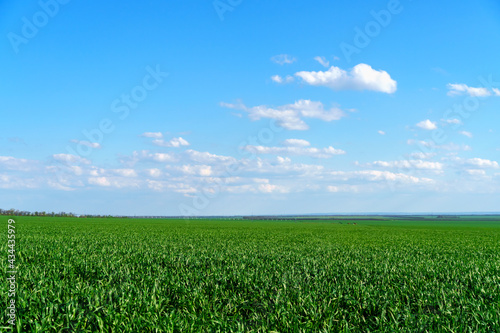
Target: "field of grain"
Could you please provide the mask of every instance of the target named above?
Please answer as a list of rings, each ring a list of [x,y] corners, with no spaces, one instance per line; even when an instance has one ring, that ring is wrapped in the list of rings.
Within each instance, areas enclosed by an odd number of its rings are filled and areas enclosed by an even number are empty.
[[[425,220],[421,221],[356,221],[356,225],[329,221],[262,221],[121,219],[115,218],[100,219],[16,217],[17,308],[16,331],[21,332],[251,332],[387,332],[500,332],[500,221],[495,219],[480,221]],[[7,262],[7,241],[1,243],[2,262]],[[7,312],[3,311],[1,327],[7,322]],[[8,289],[6,279],[1,280],[2,291]],[[7,295],[2,293],[2,304],[7,304]],[[6,275],[7,263],[1,269]]]

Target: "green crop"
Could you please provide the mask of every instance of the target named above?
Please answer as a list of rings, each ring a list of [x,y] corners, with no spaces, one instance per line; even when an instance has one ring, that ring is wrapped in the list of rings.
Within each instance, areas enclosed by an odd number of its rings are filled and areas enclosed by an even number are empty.
[[[494,219],[486,222],[416,221],[357,221],[356,225],[329,221],[297,222],[199,220],[99,219],[16,217],[17,319],[15,331],[26,332],[383,332],[500,332],[500,222]],[[7,274],[7,236],[1,244],[2,271]],[[3,311],[1,327],[7,325],[7,311]],[[1,293],[2,304],[8,304],[7,293]],[[0,284],[4,292],[9,288],[3,277]]]

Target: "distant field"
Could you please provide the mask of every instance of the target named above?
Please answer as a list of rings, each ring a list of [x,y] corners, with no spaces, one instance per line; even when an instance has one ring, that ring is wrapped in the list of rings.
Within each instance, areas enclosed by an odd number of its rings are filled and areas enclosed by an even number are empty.
[[[194,331],[315,332],[500,332],[500,219],[469,216],[451,220],[439,219],[408,220],[392,219],[345,221],[294,221],[126,219],[110,218],[100,219],[16,217],[16,243],[18,271],[17,324],[20,332],[186,332]],[[4,264],[7,259],[6,236],[0,250]],[[2,305],[7,303],[7,293],[1,293]],[[1,279],[2,290],[8,290],[6,279]],[[4,310],[0,327],[8,322]],[[5,263],[2,268],[5,277],[7,268]],[[6,231],[7,217],[2,218]]]

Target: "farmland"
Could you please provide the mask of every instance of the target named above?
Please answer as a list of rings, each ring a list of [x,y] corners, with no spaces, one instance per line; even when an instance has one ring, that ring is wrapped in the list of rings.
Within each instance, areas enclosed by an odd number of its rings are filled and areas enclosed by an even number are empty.
[[[193,331],[316,332],[500,332],[500,219],[470,217],[451,220],[439,219],[406,220],[394,218],[348,221],[286,221],[149,219],[16,217],[17,311],[16,330],[24,332],[187,332]],[[7,244],[5,236],[1,246],[2,263],[7,261]],[[7,311],[3,311],[0,326],[7,324]],[[6,279],[1,280],[2,291],[8,289]],[[2,292],[2,304],[7,304],[7,294]],[[7,264],[2,264],[2,276],[6,276]],[[3,225],[7,225],[7,218],[2,216]]]

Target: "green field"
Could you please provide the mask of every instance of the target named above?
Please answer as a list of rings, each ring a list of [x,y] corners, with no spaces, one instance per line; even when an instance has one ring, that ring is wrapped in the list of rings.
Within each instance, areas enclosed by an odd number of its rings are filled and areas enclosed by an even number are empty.
[[[15,217],[16,224],[17,302],[17,332],[270,332],[500,332],[500,219],[494,219],[446,221],[442,219],[406,220],[371,220],[339,223],[331,221],[263,221],[118,219],[114,218],[99,219]],[[7,236],[1,246],[3,277],[7,270]],[[0,326],[7,324],[7,311],[3,311]],[[2,224],[7,235],[7,217],[2,216]],[[1,282],[3,292],[9,288],[4,277]],[[2,304],[7,304],[7,294],[2,292]]]

